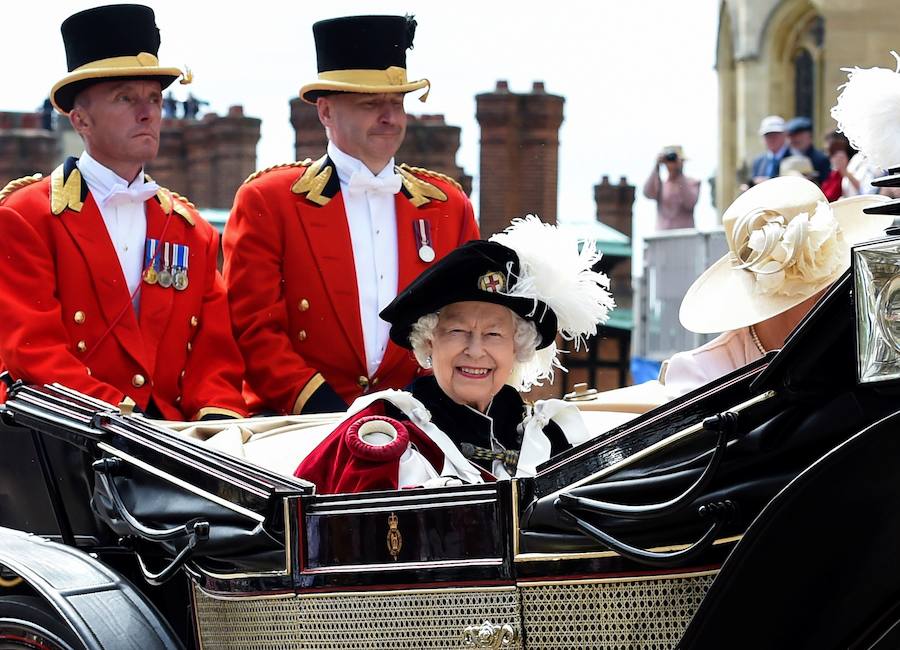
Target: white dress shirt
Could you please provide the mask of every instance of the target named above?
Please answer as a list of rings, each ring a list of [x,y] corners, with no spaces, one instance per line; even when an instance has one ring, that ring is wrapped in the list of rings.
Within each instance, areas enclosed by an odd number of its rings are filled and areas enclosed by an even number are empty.
[[[665,371],[661,373],[660,380],[671,398],[675,398],[748,364],[764,356],[754,343],[748,327],[726,332],[696,349],[677,353],[667,361]]]
[[[133,191],[146,187],[147,192],[155,192],[157,188],[155,184],[145,184],[143,171],[130,183],[94,159],[85,151],[80,157],[77,164],[79,170],[98,206],[120,264],[129,294],[133,296],[133,302],[136,312],[139,304],[139,295],[136,291],[141,284],[144,260],[144,250],[146,234],[146,218],[144,202],[138,196],[121,198],[121,191],[115,200],[111,198],[113,193],[126,188]]]
[[[345,153],[329,141],[327,151],[336,168],[340,182],[351,239],[357,282],[360,314],[368,372],[373,375],[382,361],[389,339],[390,325],[378,317],[379,312],[396,297],[398,289],[398,256],[395,199],[393,194],[382,191],[350,189],[350,180],[355,174],[361,177],[391,181],[395,175],[393,158],[376,176],[360,161]]]

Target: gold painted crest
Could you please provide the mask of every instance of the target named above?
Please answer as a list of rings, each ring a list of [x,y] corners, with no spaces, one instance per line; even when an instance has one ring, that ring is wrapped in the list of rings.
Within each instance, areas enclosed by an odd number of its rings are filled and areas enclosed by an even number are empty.
[[[398,518],[395,513],[391,513],[388,520],[389,529],[387,535],[387,547],[390,554],[396,562],[402,547],[402,536],[399,530],[398,523]]]
[[[478,281],[478,286],[480,290],[491,293],[499,293],[505,291],[505,278],[503,274],[495,271],[491,271],[481,276]]]

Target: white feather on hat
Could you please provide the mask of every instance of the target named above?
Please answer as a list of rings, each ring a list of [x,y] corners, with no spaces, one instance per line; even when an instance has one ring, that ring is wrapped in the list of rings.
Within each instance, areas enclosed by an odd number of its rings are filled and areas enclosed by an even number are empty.
[[[848,75],[848,81],[840,87],[841,92],[835,105],[831,110],[831,115],[838,124],[838,130],[845,134],[853,147],[859,150],[876,166],[885,169],[900,165],[900,56],[892,50],[891,54],[897,59],[897,67],[894,71],[877,67],[865,69],[857,68],[842,68]]]
[[[604,274],[591,269],[603,257],[593,240],[581,240],[550,224],[543,223],[535,214],[514,220],[504,231],[491,236],[490,240],[501,244],[515,251],[519,259],[519,273],[507,295],[542,301],[556,314],[559,334],[566,340],[574,340],[576,350],[597,332],[599,325],[605,322],[614,306],[614,301],[608,290],[609,278]],[[563,369],[557,358],[557,350],[554,343],[544,349],[538,350],[533,360],[521,368],[521,381],[526,390],[546,378],[552,379],[554,367]]]

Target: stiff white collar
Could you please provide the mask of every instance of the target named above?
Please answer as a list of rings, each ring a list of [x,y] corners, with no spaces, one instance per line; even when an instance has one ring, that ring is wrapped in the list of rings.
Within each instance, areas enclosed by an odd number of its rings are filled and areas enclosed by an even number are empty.
[[[389,162],[378,174],[373,174],[363,162],[341,151],[333,142],[329,141],[327,148],[328,155],[334,163],[338,173],[339,178],[342,184],[348,184],[354,174],[367,175],[376,178],[388,179],[394,176],[394,166],[395,162],[393,157]]]
[[[116,173],[93,158],[85,150],[78,159],[78,169],[93,194],[97,197],[107,196],[118,185],[130,187],[144,184],[144,172],[143,168],[134,180],[130,182],[122,178]]]

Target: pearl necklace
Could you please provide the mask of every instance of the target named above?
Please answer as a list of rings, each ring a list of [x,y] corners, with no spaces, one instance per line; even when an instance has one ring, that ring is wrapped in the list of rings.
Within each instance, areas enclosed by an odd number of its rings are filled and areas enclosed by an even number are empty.
[[[760,339],[753,325],[749,326],[749,331],[753,342],[760,353],[764,356],[767,352]]]

